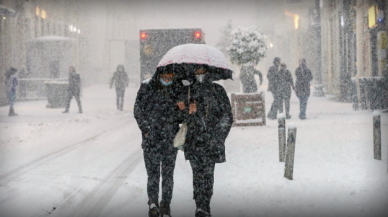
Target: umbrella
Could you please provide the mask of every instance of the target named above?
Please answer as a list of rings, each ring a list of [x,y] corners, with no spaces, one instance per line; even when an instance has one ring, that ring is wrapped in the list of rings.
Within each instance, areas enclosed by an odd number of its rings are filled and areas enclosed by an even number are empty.
[[[157,71],[170,70],[172,66],[172,68],[181,79],[185,79],[193,75],[193,73],[189,73],[194,71],[195,67],[200,66],[205,66],[210,73],[209,73],[211,80],[216,81],[222,79],[232,79],[232,70],[228,61],[222,52],[215,48],[204,44],[185,44],[174,47],[167,52],[160,61],[157,67]]]

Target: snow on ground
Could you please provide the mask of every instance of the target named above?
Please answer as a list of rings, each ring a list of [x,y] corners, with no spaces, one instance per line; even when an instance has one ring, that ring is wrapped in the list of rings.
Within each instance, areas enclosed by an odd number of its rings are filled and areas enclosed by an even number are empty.
[[[141,135],[133,116],[133,107],[138,87],[127,88],[123,112],[115,109],[115,91],[108,89],[107,85],[96,85],[84,89],[82,100],[84,113],[79,115],[75,100],[71,101],[70,114],[62,114],[63,109],[46,109],[46,101],[17,102],[14,110],[20,115],[16,117],[8,117],[8,106],[0,106],[0,216],[148,216],[146,183],[147,177],[141,147]],[[294,181],[284,178],[284,163],[279,162],[278,151],[278,132],[276,120],[267,120],[267,126],[232,128],[226,143],[227,163],[216,164],[214,191],[211,205],[213,216],[377,216],[388,211],[388,175],[387,171],[388,121],[388,113],[381,113],[382,123],[382,160],[373,160],[373,118],[372,111],[352,111],[352,104],[335,102],[330,96],[323,98],[311,97],[308,103],[307,120],[302,121],[297,118],[299,103],[294,94],[291,99],[291,119],[287,123],[294,122],[297,129],[294,175]],[[175,170],[175,181],[174,194],[171,206],[173,216],[194,216],[195,204],[192,198],[192,176],[190,164],[184,160],[183,152],[179,152]],[[266,112],[273,101],[270,92],[266,92]],[[264,85],[259,90],[267,90]]]

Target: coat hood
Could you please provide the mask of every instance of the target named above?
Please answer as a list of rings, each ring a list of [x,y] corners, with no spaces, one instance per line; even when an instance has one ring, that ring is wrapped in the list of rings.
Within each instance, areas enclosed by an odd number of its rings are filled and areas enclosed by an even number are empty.
[[[118,72],[120,68],[122,68],[124,72],[125,70],[124,65],[120,64],[119,64],[116,69]]]

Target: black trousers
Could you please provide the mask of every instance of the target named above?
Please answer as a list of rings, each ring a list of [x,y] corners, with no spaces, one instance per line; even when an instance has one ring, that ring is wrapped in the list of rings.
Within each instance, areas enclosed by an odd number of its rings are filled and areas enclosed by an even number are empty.
[[[82,107],[80,99],[80,94],[75,92],[68,92],[68,96],[66,104],[66,111],[68,111],[70,107],[70,103],[73,96],[74,96],[77,102],[78,106],[80,112],[82,112]]]
[[[145,165],[147,172],[148,177],[147,188],[147,192],[149,200],[148,203],[149,205],[153,203],[158,204],[159,194],[160,172],[162,175],[162,202],[166,204],[170,204],[172,197],[174,182],[173,178],[177,154],[177,150],[175,147],[170,149],[163,149],[163,151],[154,152],[144,151],[144,155]]]
[[[193,192],[194,196],[193,198],[196,202],[196,206],[201,209],[209,213],[210,213],[210,204],[211,198],[213,194],[214,176],[215,162],[204,162],[199,156],[191,160],[190,159],[190,163],[192,168],[193,176]]]
[[[276,94],[271,91],[271,92],[273,96],[274,100],[272,104],[269,112],[268,115],[270,117],[276,118],[277,116],[277,111],[281,109],[281,112],[284,110],[279,107],[283,106],[282,105],[282,98],[280,94],[276,93]]]
[[[125,88],[116,88],[116,99],[117,109],[118,109],[122,110],[123,108],[124,98],[125,92]]]
[[[286,115],[289,116],[290,106],[290,102],[291,94],[281,94],[280,98],[279,109],[280,113],[283,113],[283,102],[285,105]]]

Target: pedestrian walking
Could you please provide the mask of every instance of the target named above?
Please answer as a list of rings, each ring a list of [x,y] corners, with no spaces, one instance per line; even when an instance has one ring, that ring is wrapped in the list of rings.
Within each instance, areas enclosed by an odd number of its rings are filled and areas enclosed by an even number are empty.
[[[299,62],[299,66],[296,70],[295,73],[296,77],[295,92],[300,102],[300,111],[299,118],[302,120],[306,119],[306,112],[308,99],[310,95],[310,83],[313,79],[313,76],[310,70],[307,68],[305,59],[300,59]]]
[[[242,84],[243,88],[243,93],[252,93],[257,92],[258,89],[256,81],[254,77],[255,74],[259,76],[260,81],[260,85],[261,85],[263,80],[262,73],[254,68],[253,65],[253,63],[248,63],[244,65],[243,66],[240,73],[240,80]]]
[[[277,118],[277,112],[279,109],[280,104],[281,106],[281,97],[278,92],[279,78],[278,74],[280,70],[281,59],[279,57],[275,57],[273,63],[274,65],[269,68],[267,76],[269,81],[268,85],[268,89],[272,94],[274,100],[272,104],[269,112],[267,117],[273,120]]]
[[[282,63],[281,65],[281,69],[279,72],[279,79],[278,92],[281,98],[279,108],[280,113],[283,113],[283,105],[284,105],[286,112],[286,119],[290,119],[291,115],[289,114],[290,108],[291,88],[295,89],[292,76],[290,71],[287,68],[286,64]]]
[[[16,75],[17,69],[13,67],[10,67],[5,74],[5,89],[6,97],[8,98],[10,106],[9,113],[8,115],[11,116],[17,116],[17,115],[14,110],[14,103],[16,99],[16,88],[18,85],[18,80]]]
[[[129,81],[127,73],[125,71],[124,66],[120,64],[120,65],[117,66],[117,69],[112,78],[110,83],[110,87],[111,89],[114,83],[116,90],[116,99],[117,109],[122,111],[124,102],[125,88],[128,87]]]
[[[82,113],[82,107],[80,99],[81,83],[81,79],[79,74],[77,72],[76,74],[75,68],[74,66],[70,66],[69,69],[69,81],[68,90],[67,88],[68,95],[66,104],[66,108],[64,112],[62,113],[67,113],[69,112],[70,104],[73,95],[77,102],[79,110],[79,113]]]
[[[157,71],[151,79],[143,81],[138,92],[134,108],[134,115],[138,125],[142,133],[142,146],[148,179],[147,184],[147,190],[149,210],[149,216],[154,217],[166,215],[170,217],[170,205],[173,193],[173,189],[174,181],[173,177],[178,148],[174,148],[173,141],[175,136],[179,130],[179,124],[182,123],[184,116],[184,111],[180,110],[178,104],[184,103],[179,100],[178,93],[184,92],[184,87],[180,83],[176,82],[176,77],[171,67],[167,67],[162,71]],[[162,177],[162,199],[159,205],[159,193],[160,173]],[[185,114],[189,113],[186,110]]]
[[[196,203],[195,217],[211,216],[210,204],[213,193],[214,177],[215,163],[222,163],[226,161],[225,150],[225,140],[228,135],[233,122],[233,117],[231,109],[231,104],[224,88],[220,85],[212,82],[207,67],[201,65],[194,66],[195,73],[195,79],[190,90],[191,96],[190,100],[188,126],[186,140],[184,147],[185,159],[190,161],[193,177],[193,198]]]

